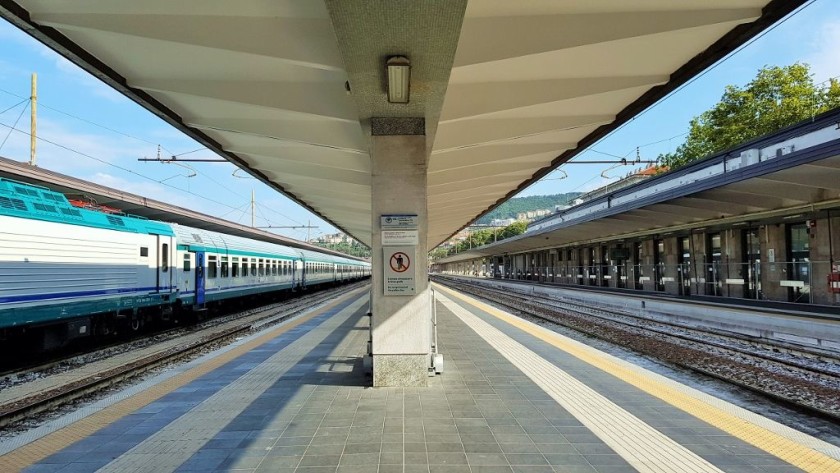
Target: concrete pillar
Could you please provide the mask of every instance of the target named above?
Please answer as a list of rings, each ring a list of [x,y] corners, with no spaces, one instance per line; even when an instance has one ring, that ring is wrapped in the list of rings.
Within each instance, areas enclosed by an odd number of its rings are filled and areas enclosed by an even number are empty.
[[[372,315],[373,386],[426,386],[431,353],[431,310],[427,268],[427,164],[426,141],[422,119],[374,119],[371,148],[372,172],[372,262],[373,266],[372,289]],[[383,267],[390,262],[384,261],[381,235],[380,216],[391,214],[416,214],[419,239],[409,271],[414,271],[415,295],[385,295]]]

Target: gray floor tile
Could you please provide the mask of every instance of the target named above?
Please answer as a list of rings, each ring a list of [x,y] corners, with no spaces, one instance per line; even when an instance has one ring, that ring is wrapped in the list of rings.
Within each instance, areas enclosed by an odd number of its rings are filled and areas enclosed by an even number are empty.
[[[577,454],[544,454],[544,456],[549,463],[553,466],[582,465],[591,465],[583,455]]]
[[[400,464],[383,464],[379,466],[378,473],[403,473],[403,466],[400,462]]]
[[[464,446],[460,442],[456,442],[438,443],[431,442],[426,444],[426,448],[430,456],[434,453],[439,452],[464,452]]]
[[[429,465],[430,473],[472,473],[470,467],[466,465],[433,465]]]
[[[375,443],[349,443],[345,445],[344,450],[344,454],[379,454],[381,450],[381,444],[373,442]]]
[[[526,454],[506,454],[506,457],[511,465],[548,465],[548,462],[542,454],[538,453],[530,453]]]
[[[467,453],[467,458],[470,465],[508,465],[508,461],[506,459],[504,454],[498,453]]]
[[[465,453],[503,453],[498,443],[466,443],[463,445]]]
[[[465,453],[455,452],[437,452],[428,454],[429,464],[440,465],[463,465],[467,464],[467,457]]]
[[[502,465],[470,465],[473,473],[512,473],[512,469],[510,466]]]
[[[368,466],[373,465],[378,465],[380,454],[378,453],[354,453],[342,455],[340,461],[339,465],[364,465]]]
[[[300,466],[332,466],[334,467],[338,465],[341,457],[341,455],[305,454],[301,459]]]
[[[404,452],[405,465],[410,465],[408,464],[415,465],[428,464],[428,455],[424,452]]]
[[[260,463],[259,467],[260,469],[273,468],[293,468],[299,466],[300,460],[304,457],[300,456],[290,456],[288,457],[267,457]]]

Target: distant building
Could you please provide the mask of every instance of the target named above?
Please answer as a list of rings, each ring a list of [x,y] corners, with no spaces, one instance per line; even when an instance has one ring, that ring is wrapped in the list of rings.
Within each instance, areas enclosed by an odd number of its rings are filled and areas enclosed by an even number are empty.
[[[668,170],[668,168],[663,166],[650,165],[640,170],[636,170],[632,171],[618,181],[609,183],[602,187],[589,192],[581,196],[572,203],[576,205],[608,194],[617,190],[646,180],[660,173]]]
[[[320,236],[313,241],[316,243],[320,243],[334,245],[349,242],[349,237],[342,233],[337,233],[335,234],[328,234]]]
[[[536,210],[522,212],[517,214],[517,221],[531,221],[537,218],[552,214],[552,209],[540,209]]]
[[[493,219],[490,224],[491,227],[506,227],[514,223],[515,223],[516,219],[510,218],[506,218],[508,219]]]

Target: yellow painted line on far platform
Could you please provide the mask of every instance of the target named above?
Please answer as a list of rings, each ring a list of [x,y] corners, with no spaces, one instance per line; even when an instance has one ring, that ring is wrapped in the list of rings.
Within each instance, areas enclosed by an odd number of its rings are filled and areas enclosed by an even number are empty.
[[[553,346],[654,396],[691,415],[785,461],[803,470],[816,473],[840,473],[840,461],[820,451],[772,431],[749,420],[693,396],[661,381],[655,379],[639,368],[610,356],[599,351],[465,295],[435,284],[437,289],[463,301]],[[817,445],[822,442],[801,432],[799,437]],[[719,401],[735,410],[739,408],[724,401]]]

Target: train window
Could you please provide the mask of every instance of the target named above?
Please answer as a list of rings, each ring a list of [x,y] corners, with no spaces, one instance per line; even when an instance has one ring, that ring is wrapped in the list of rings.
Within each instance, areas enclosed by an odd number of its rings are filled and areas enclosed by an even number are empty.
[[[256,276],[257,274],[257,264],[256,259],[252,259],[251,261],[250,268],[250,272],[251,276]]]
[[[140,256],[143,257],[148,257],[148,247],[140,247]]]
[[[232,257],[231,272],[231,277],[239,277],[239,258],[237,257]]]
[[[162,246],[161,265],[161,269],[164,273],[168,271],[169,263],[169,245],[165,243]]]
[[[272,261],[272,275],[276,276],[277,274],[278,276],[278,263],[275,259],[275,261]]]
[[[286,275],[287,273],[287,262],[283,261],[281,261],[281,267],[280,269],[281,275]]]
[[[183,272],[187,272],[191,271],[191,257],[189,253],[185,253],[184,255],[183,262]]]
[[[263,259],[259,259],[258,262],[258,273],[256,273],[260,276],[264,276],[265,274],[264,265],[264,261]]]
[[[221,257],[221,277],[225,278],[229,277],[229,270],[228,257]]]
[[[208,256],[207,270],[206,277],[210,279],[216,278],[218,274],[217,257],[215,256]]]

